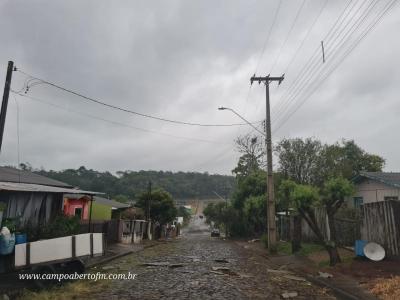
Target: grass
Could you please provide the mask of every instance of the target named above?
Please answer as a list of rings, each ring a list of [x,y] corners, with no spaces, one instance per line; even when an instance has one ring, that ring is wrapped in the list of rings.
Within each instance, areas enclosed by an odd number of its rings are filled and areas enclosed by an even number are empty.
[[[301,248],[298,254],[302,256],[307,256],[311,254],[316,252],[323,251],[324,249],[323,245],[312,243],[301,243]],[[290,242],[279,241],[278,246],[278,253],[282,254],[291,255],[292,253],[292,246]]]
[[[19,299],[34,300],[47,300],[58,299],[62,300],[73,299],[89,299],[94,291],[98,292],[108,286],[109,282],[101,281],[80,280],[72,282],[66,283],[61,286],[58,286],[36,292],[35,291],[25,290]]]
[[[344,256],[344,258],[341,254],[341,265],[346,264],[350,265],[352,261],[353,263],[354,257],[352,256]],[[318,266],[322,268],[329,267],[330,265],[330,261],[328,260],[323,260],[318,263]]]

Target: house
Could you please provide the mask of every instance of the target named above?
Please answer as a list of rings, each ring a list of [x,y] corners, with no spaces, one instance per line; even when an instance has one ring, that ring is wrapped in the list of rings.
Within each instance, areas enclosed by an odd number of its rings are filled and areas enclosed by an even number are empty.
[[[63,194],[83,194],[88,196],[92,196],[99,193],[76,189],[65,183],[30,172],[9,167],[0,167],[0,201],[6,207],[3,213],[3,218],[18,218],[21,226],[28,224],[34,226],[46,224],[52,218],[63,211]]]
[[[92,220],[109,220],[114,217],[115,218],[119,218],[119,214],[122,210],[130,207],[130,205],[122,203],[112,200],[97,196],[93,196],[93,201],[91,204],[92,196],[88,195],[80,194],[64,194],[64,205],[63,210],[66,215],[75,216],[79,216],[81,220],[88,220],[91,215]]]
[[[355,192],[352,198],[348,198],[348,206],[353,207],[359,208],[362,204],[377,202],[394,200],[397,201],[400,199],[400,173],[388,172],[362,172],[353,179],[355,186]]]
[[[130,207],[130,205],[113,200],[104,198],[99,196],[94,196],[94,199],[92,211],[92,216],[93,220],[109,220],[112,218],[120,218],[120,215],[121,211]]]

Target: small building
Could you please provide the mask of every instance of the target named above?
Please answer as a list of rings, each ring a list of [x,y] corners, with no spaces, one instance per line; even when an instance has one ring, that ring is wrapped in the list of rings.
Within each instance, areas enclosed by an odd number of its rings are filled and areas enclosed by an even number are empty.
[[[65,194],[63,198],[63,211],[65,215],[70,216],[77,216],[82,220],[88,220],[89,218],[90,205],[91,197],[87,195],[81,194]]]
[[[348,206],[358,208],[363,204],[392,200],[397,201],[400,199],[400,173],[388,172],[362,172],[353,179],[355,186],[355,191],[354,196],[348,199]]]
[[[120,213],[124,210],[130,207],[130,205],[113,200],[97,196],[94,196],[94,200],[92,210],[92,219],[95,220],[109,220],[113,218],[120,218]]]
[[[64,204],[63,209],[65,214],[71,216],[78,216],[82,220],[88,220],[91,216],[92,220],[109,220],[113,218],[119,218],[122,210],[129,208],[129,204],[126,204],[116,201],[97,196],[93,196],[93,201],[91,204],[92,197],[87,195],[79,194],[64,194]]]

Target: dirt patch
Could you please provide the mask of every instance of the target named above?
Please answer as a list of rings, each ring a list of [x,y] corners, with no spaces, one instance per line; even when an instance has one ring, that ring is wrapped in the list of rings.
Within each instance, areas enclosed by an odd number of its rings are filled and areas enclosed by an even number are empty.
[[[349,275],[358,279],[361,283],[369,281],[374,279],[381,278],[390,278],[394,276],[400,276],[400,261],[396,260],[386,260],[378,262],[374,262],[367,259],[361,258],[354,258],[350,263],[346,264],[340,264],[330,269],[337,273]]]
[[[374,295],[380,299],[387,300],[395,300],[400,299],[400,276],[396,276],[389,279],[385,278],[381,278],[374,281],[370,290]]]
[[[315,252],[308,255],[307,257],[317,265],[315,266],[325,267],[329,265],[329,256],[327,251],[323,250],[321,251]],[[354,258],[354,253],[350,251],[345,249],[339,248],[338,251],[341,258],[344,263],[348,262]]]

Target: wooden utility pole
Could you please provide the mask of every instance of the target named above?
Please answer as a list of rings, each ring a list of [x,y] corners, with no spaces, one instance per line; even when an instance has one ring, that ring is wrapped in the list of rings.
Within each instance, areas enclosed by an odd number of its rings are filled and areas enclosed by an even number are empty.
[[[146,206],[146,220],[149,221],[150,219],[150,214],[151,200],[152,194],[151,196],[152,190],[152,185],[151,181],[149,181],[148,186],[148,194]]]
[[[275,212],[275,207],[274,186],[273,175],[272,152],[271,123],[270,108],[269,86],[270,82],[274,81],[278,81],[278,85],[284,80],[284,74],[280,77],[270,77],[269,75],[264,77],[257,77],[253,75],[250,80],[252,85],[255,80],[260,84],[262,81],[266,87],[266,137],[265,141],[267,150],[267,191],[268,189],[267,208],[268,246],[270,253],[274,253],[277,249],[276,244],[276,235]]]
[[[13,68],[14,63],[11,61],[9,61],[7,71],[5,84],[2,102],[0,116],[0,151],[2,150],[1,149],[3,138],[5,123],[7,110],[9,94],[11,85],[11,83]]]

